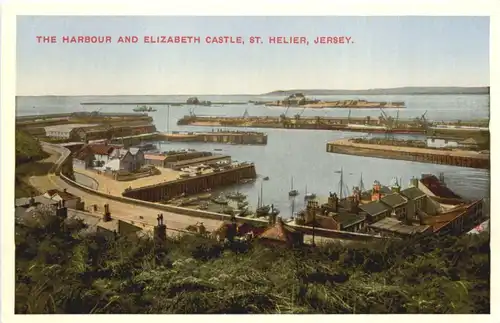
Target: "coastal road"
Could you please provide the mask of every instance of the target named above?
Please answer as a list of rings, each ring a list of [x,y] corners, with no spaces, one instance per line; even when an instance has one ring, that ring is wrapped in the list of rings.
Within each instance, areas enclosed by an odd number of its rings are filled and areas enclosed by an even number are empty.
[[[98,195],[89,193],[78,188],[70,185],[52,172],[42,176],[32,176],[29,180],[30,184],[41,192],[45,192],[50,189],[66,190],[70,193],[80,197],[85,203],[86,207],[93,205],[97,205],[99,210],[103,210],[105,204],[109,204],[112,218],[141,223],[146,223],[155,226],[157,222],[156,218],[159,213],[163,214],[165,223],[168,229],[185,230],[187,226],[202,222],[206,229],[210,231],[217,229],[221,225],[221,221],[212,219],[200,218],[173,213],[137,205],[107,199]],[[57,164],[64,160],[68,153],[66,149],[50,145],[42,144],[43,150],[51,155],[40,162],[54,162],[55,159]]]

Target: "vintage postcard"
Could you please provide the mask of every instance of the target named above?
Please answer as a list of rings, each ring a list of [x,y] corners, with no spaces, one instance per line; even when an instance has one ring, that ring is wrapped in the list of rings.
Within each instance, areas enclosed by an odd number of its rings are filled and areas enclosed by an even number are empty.
[[[490,16],[126,16],[18,15],[16,19],[15,137],[1,139],[15,143],[14,221],[15,235],[15,301],[11,304],[16,314],[490,314]]]

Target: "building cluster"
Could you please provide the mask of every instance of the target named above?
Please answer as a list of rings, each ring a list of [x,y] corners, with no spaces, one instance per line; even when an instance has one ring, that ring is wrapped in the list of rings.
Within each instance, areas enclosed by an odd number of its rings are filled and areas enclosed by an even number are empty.
[[[483,216],[483,200],[469,201],[463,199],[448,188],[443,181],[432,175],[422,175],[421,179],[413,178],[408,188],[402,189],[397,180],[390,187],[384,186],[375,181],[371,190],[363,192],[355,186],[351,196],[340,200],[335,193],[329,195],[327,203],[321,205],[315,200],[308,201],[306,209],[300,212],[295,220],[296,224],[334,230],[364,233],[383,236],[397,236],[401,237],[419,234],[425,234],[443,232],[458,234],[477,225]]]
[[[135,147],[127,149],[118,146],[102,143],[100,144],[87,144],[73,154],[73,166],[75,169],[82,168],[86,169],[89,168],[104,172],[127,172],[131,173],[139,170],[146,164],[145,159],[145,155],[143,150]]]
[[[117,138],[131,136],[153,133],[157,132],[155,125],[142,121],[131,121],[124,124],[86,124],[80,123],[57,125],[48,126],[44,127],[46,137],[52,138],[63,141],[75,141],[88,142],[94,140]]]
[[[83,233],[100,233],[108,237],[113,238],[119,235],[131,237],[139,237],[145,233],[142,228],[134,224],[112,218],[108,203],[104,205],[104,211],[102,215],[84,211],[84,204],[80,198],[66,191],[61,191],[53,189],[48,191],[42,195],[28,198],[20,198],[15,200],[15,213],[16,221],[22,224],[32,220],[37,220],[44,214],[48,214],[55,215],[62,218],[66,221],[77,220],[83,221],[86,225]]]

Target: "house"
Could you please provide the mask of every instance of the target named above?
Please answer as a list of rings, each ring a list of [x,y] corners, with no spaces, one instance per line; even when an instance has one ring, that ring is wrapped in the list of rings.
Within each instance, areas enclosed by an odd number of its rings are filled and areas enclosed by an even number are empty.
[[[85,146],[77,152],[73,154],[73,167],[76,168],[85,169],[93,166],[93,164],[95,157],[92,151],[89,147],[90,146]]]
[[[147,154],[144,155],[145,164],[149,165],[153,165],[153,166],[165,168],[166,160],[167,160],[167,156],[163,155]]]
[[[114,149],[110,156],[109,162],[102,167],[104,170],[121,171],[133,172],[141,168],[145,164],[144,153],[140,149],[136,148],[131,148],[129,149]]]
[[[362,211],[366,212],[367,216],[371,223],[372,222],[376,222],[388,216],[390,216],[391,211],[391,207],[380,201],[372,201],[372,202],[364,204],[360,204],[359,207]]]
[[[70,193],[65,189],[62,191],[56,189],[53,189],[49,190],[43,195],[45,198],[53,200],[57,202],[63,202],[63,205],[71,209],[79,210],[83,210],[84,208],[84,204],[81,200],[81,198],[74,195]]]
[[[271,227],[264,231],[259,237],[260,242],[270,246],[284,246],[291,247],[304,244],[304,233],[297,231],[289,226],[286,226],[283,221],[280,217],[278,217],[276,223]]]
[[[380,199],[380,201],[390,207],[391,212],[390,214],[391,216],[396,218],[397,219],[404,219],[406,218],[407,210],[406,208],[408,201],[405,197],[397,193],[392,193],[394,194],[389,194]]]
[[[404,223],[404,222],[392,217],[386,217],[386,218],[371,224],[367,227],[369,232],[378,234],[382,236],[393,236],[406,237],[419,234],[426,234],[432,232],[432,227],[429,225],[408,225]]]
[[[408,206],[407,211],[408,215],[407,218],[412,221],[418,221],[419,219],[418,214],[418,210],[426,209],[427,195],[416,187],[410,187],[401,191],[401,195],[405,197],[408,201]]]
[[[93,162],[93,166],[94,166],[98,167],[103,165],[108,162],[112,153],[115,149],[114,147],[109,145],[106,143],[102,144],[92,144],[88,146],[94,158]]]
[[[434,196],[442,198],[463,199],[448,188],[444,182],[443,175],[440,179],[433,175],[429,174],[422,174],[422,175],[419,181],[417,178],[412,178],[410,182],[410,186],[416,187],[429,196]]]
[[[88,127],[92,127],[97,126],[94,124],[66,124],[62,125],[49,126],[45,127],[45,135],[51,138],[68,140],[74,138],[76,133],[78,133],[79,129],[83,129]]]

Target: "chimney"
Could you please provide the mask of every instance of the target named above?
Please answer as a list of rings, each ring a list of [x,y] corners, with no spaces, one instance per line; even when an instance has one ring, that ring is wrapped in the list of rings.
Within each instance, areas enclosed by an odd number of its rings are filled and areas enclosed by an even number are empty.
[[[58,203],[56,211],[56,216],[62,219],[66,219],[67,217],[67,208],[64,206],[62,201]]]
[[[154,228],[154,238],[156,242],[161,243],[166,241],[166,236],[167,238],[166,231],[166,226],[163,222],[163,214],[158,214],[157,219],[158,223],[157,224]]]
[[[112,220],[111,215],[109,208],[109,204],[104,204],[104,211],[103,220],[104,222],[108,222]]]

